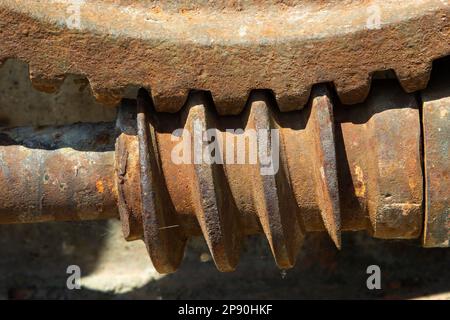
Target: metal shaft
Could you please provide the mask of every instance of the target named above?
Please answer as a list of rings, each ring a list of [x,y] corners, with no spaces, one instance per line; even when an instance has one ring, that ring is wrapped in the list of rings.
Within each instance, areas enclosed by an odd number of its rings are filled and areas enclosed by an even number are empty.
[[[114,149],[115,129],[114,124],[78,124],[73,126],[35,129],[31,128],[18,128],[2,130],[0,134],[0,188],[1,192],[0,209],[0,223],[26,223],[52,221],[67,221],[101,219],[116,217],[117,213],[114,178]]]

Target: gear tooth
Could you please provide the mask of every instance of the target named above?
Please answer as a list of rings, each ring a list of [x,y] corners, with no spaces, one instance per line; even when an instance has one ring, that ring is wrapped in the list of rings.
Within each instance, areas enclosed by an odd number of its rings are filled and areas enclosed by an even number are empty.
[[[347,105],[351,105],[360,103],[364,102],[367,98],[369,94],[371,86],[372,78],[371,74],[359,74],[354,76],[346,77],[341,77],[333,82],[336,89],[337,94],[339,97],[341,103]]]
[[[188,89],[179,90],[176,92],[171,93],[165,92],[160,92],[157,87],[152,87],[152,96],[155,110],[158,112],[162,112],[175,113],[180,111],[185,104],[188,98],[190,90]]]
[[[267,153],[267,150],[258,150],[258,161],[259,171],[254,178],[254,196],[259,204],[257,206],[257,215],[270,246],[277,264],[280,268],[285,269],[292,268],[294,264],[303,239],[303,232],[301,229],[295,204],[290,187],[287,183],[286,174],[283,167],[279,165],[279,160],[276,162],[279,167],[274,168],[274,153],[278,153],[277,158],[281,152],[280,145],[281,141],[273,136],[270,130],[274,128],[273,123],[274,119],[271,110],[277,107],[272,105],[273,100],[267,92],[261,91],[257,91],[252,94],[249,103],[250,107],[247,126],[256,129],[258,149],[265,144],[270,151],[271,167],[272,172],[267,171],[266,164],[261,163],[261,152]],[[258,130],[263,130],[267,132],[267,141],[264,141]],[[274,144],[276,144],[278,150],[273,150]],[[270,131],[271,136],[268,136]]]
[[[333,110],[333,106],[331,102],[330,95],[325,86],[322,85],[314,89],[311,105],[311,112],[309,121],[311,122],[313,139],[315,145],[314,150],[314,156],[315,162],[313,167],[315,180],[315,191],[323,222],[327,231],[337,248],[341,248],[341,225],[340,202],[337,168],[336,147]]]
[[[278,107],[281,112],[288,112],[303,109],[307,105],[310,95],[312,86],[308,86],[304,87],[300,87],[293,96],[292,94],[286,95],[275,91],[275,95]]]
[[[137,126],[139,142],[140,182],[142,216],[144,239],[152,261],[156,270],[161,273],[171,273],[177,270],[183,258],[187,238],[177,216],[168,196],[162,173],[160,169],[157,146],[157,133],[152,118],[147,115],[153,111],[152,100],[145,90],[141,89],[138,93],[137,106]]]
[[[214,105],[215,109],[219,115],[223,116],[238,115],[242,113],[246,106],[249,94],[250,94],[251,90],[248,90],[244,87],[243,87],[236,91],[231,95],[227,96],[226,98],[216,99],[213,91],[211,94],[214,101]]]
[[[201,161],[194,162],[193,166],[194,174],[195,193],[199,197],[196,201],[195,212],[204,236],[216,265],[219,270],[223,272],[233,271],[238,263],[241,246],[241,227],[237,214],[237,210],[234,204],[233,199],[229,193],[228,187],[221,163],[214,162],[210,163],[206,160],[203,153]],[[188,115],[186,122],[189,131],[193,133],[195,139],[197,130],[204,130],[217,127],[215,116],[211,109],[210,101],[205,92],[195,92],[190,96],[186,107]],[[222,139],[222,134],[216,129],[215,154],[223,154],[221,150],[222,146],[220,142]],[[204,153],[209,142],[201,141],[202,152]],[[194,149],[194,154],[199,151]]]
[[[410,93],[425,89],[429,82],[432,70],[432,63],[431,62],[420,65],[412,64],[407,67],[398,67],[394,70],[403,89],[408,93]]]

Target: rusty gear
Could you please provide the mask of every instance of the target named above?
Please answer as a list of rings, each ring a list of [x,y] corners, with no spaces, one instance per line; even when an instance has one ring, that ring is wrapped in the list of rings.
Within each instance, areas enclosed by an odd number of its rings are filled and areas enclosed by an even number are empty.
[[[449,235],[448,214],[448,147],[448,132],[444,130],[449,116],[448,85],[432,87],[423,94],[426,99],[422,106],[415,95],[405,93],[394,81],[387,80],[375,83],[372,93],[364,104],[350,108],[336,103],[326,86],[316,86],[310,103],[304,110],[280,114],[270,91],[253,91],[246,112],[239,116],[221,117],[211,107],[211,96],[204,92],[193,92],[185,108],[178,114],[159,114],[154,111],[151,97],[142,89],[136,101],[126,100],[120,110],[117,124],[81,124],[64,127],[39,129],[23,128],[1,129],[0,184],[2,191],[0,206],[0,223],[17,223],[59,220],[97,219],[120,216],[127,240],[144,239],[156,270],[165,273],[175,271],[181,262],[187,237],[203,234],[220,271],[230,271],[235,268],[244,236],[264,232],[279,268],[289,268],[293,266],[305,232],[327,231],[337,247],[341,247],[341,231],[366,230],[375,237],[389,239],[416,239],[423,233],[424,246],[448,246]],[[193,133],[195,120],[207,128],[216,128],[219,145],[233,148],[237,133],[226,129],[242,127],[244,135],[250,128],[278,129],[280,142],[280,166],[275,175],[260,175],[262,164],[173,163],[171,153],[175,146],[173,131],[181,127]],[[422,169],[421,141],[424,141],[425,173]],[[420,129],[422,113],[424,130]],[[212,141],[202,141],[203,147]]]
[[[98,0],[78,3],[76,8],[71,0],[44,1],[0,0],[0,63],[12,57],[29,63],[30,80],[36,88],[48,92],[56,91],[68,73],[85,75],[97,99],[105,104],[120,105],[116,123],[85,123],[59,127],[31,128],[0,128],[0,224],[29,223],[49,221],[120,218],[126,240],[144,240],[155,268],[162,273],[174,272],[181,262],[188,237],[203,235],[219,270],[232,272],[238,263],[241,247],[247,235],[264,234],[278,266],[284,270],[294,265],[306,233],[326,231],[337,248],[341,248],[341,232],[364,230],[379,239],[422,239],[423,247],[448,247],[450,236],[449,176],[450,98],[448,70],[435,62],[435,71],[429,84],[433,61],[450,54],[449,2],[444,0],[398,1],[391,0],[309,1],[171,1]],[[232,153],[251,144],[249,132],[261,129],[279,136],[279,147],[262,135],[255,135],[255,143],[265,145],[269,151],[266,157],[280,156],[275,174],[261,174],[267,167],[258,154],[256,162],[204,162],[175,163],[171,156],[183,131],[195,137],[196,124],[214,131],[214,138],[200,139],[200,146],[192,140],[188,152],[195,155],[195,148],[207,149],[213,141],[217,147],[213,155]],[[244,145],[235,143],[244,137]]]

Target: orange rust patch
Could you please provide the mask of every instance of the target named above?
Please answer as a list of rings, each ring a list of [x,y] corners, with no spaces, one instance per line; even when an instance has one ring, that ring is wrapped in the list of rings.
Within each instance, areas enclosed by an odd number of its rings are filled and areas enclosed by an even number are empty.
[[[103,193],[104,191],[104,186],[102,181],[100,180],[99,179],[96,183],[96,188],[99,193]]]

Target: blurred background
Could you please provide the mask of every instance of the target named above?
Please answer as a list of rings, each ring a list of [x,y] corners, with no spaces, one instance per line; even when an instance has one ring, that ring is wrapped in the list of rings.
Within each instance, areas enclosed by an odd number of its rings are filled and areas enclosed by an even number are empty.
[[[336,249],[326,234],[309,234],[306,239],[296,267],[287,271],[277,269],[264,237],[248,238],[237,269],[234,273],[220,273],[216,269],[203,239],[192,239],[189,243],[183,264],[176,273],[169,275],[159,275],[152,266],[143,242],[126,242],[123,238],[119,220],[91,222],[64,222],[29,225],[0,225],[0,299],[244,299],[450,299],[450,249],[421,249],[419,241],[389,241],[374,239],[361,232],[344,234],[342,252]],[[116,110],[98,105],[92,97],[88,82],[81,77],[73,76],[68,77],[59,92],[51,95],[35,91],[29,82],[27,65],[16,60],[8,60],[0,70],[0,126],[49,125],[59,125],[78,122],[114,121]],[[66,270],[69,265],[78,265],[82,270],[81,290],[68,290],[66,286],[67,275]],[[368,290],[366,284],[367,277],[366,268],[371,265],[378,265],[381,269],[381,290]]]

